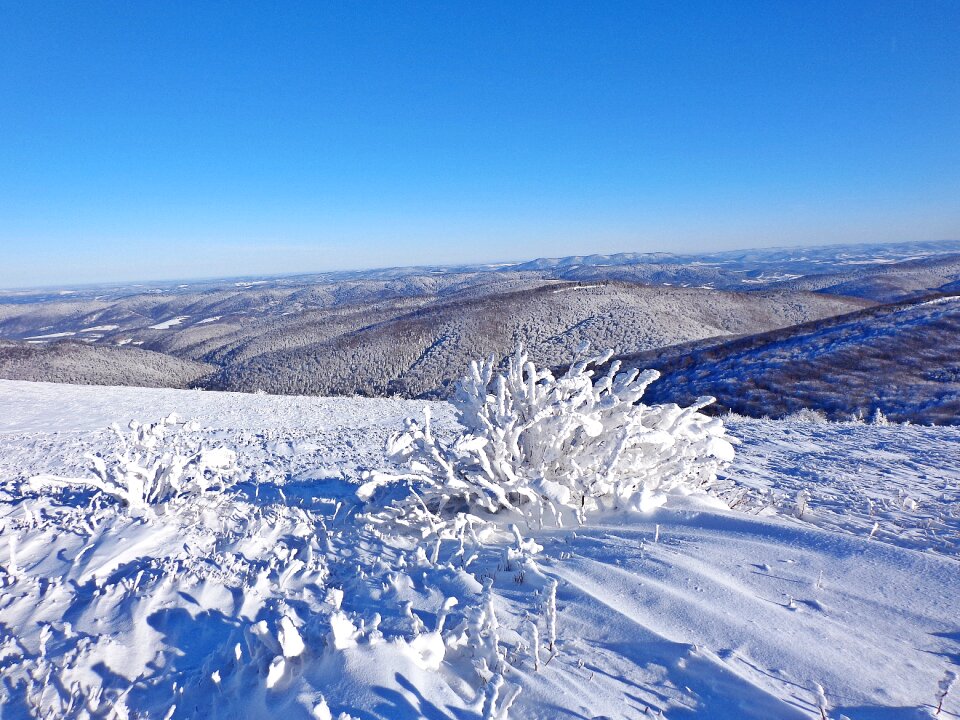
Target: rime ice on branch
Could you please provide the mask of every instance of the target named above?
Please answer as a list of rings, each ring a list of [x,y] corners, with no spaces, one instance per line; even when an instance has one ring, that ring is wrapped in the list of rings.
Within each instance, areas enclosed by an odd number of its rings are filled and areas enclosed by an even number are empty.
[[[609,361],[611,353],[584,359],[585,347],[581,347],[571,367],[560,377],[534,366],[521,349],[509,358],[504,373],[496,374],[494,359],[472,363],[468,374],[459,382],[453,400],[463,431],[449,444],[433,436],[428,411],[423,422],[407,419],[405,429],[389,438],[388,454],[392,460],[408,465],[419,481],[409,504],[440,518],[462,511],[516,511],[542,524],[546,518],[561,524],[564,509],[573,510],[581,520],[585,511],[603,507],[626,507],[647,510],[662,504],[668,491],[690,491],[710,485],[719,467],[733,459],[734,452],[721,420],[699,412],[714,399],[705,396],[686,408],[674,404],[646,405],[640,401],[648,385],[660,376],[655,370],[620,370],[619,362],[612,363],[606,373],[596,378],[594,368]]]
[[[143,424],[132,420],[125,435],[116,423],[110,427],[118,439],[118,449],[105,457],[89,454],[85,456],[91,464],[93,475],[83,478],[69,478],[46,475],[36,476],[29,480],[30,485],[38,489],[50,486],[80,485],[96,489],[134,509],[139,509],[169,501],[179,497],[201,495],[209,490],[220,491],[235,483],[238,478],[235,451],[224,447],[209,447],[198,434],[199,427],[196,422],[181,423],[175,414],[154,423]]]

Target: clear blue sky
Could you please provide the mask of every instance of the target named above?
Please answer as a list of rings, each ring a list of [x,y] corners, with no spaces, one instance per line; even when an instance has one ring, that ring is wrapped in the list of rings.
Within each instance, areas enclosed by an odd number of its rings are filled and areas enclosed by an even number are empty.
[[[1,286],[268,273],[419,263],[445,263],[612,251],[693,251],[784,244],[960,238],[960,1],[840,2],[433,2],[55,2],[11,0],[0,4],[0,278]]]

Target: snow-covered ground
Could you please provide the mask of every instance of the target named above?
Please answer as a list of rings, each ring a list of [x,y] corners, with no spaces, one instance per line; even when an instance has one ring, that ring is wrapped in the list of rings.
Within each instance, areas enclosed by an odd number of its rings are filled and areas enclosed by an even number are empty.
[[[179,316],[174,318],[173,318],[154,325],[148,326],[152,329],[161,330],[166,330],[182,323],[184,320],[188,319],[188,316]]]
[[[729,419],[730,433],[743,441],[716,498],[677,497],[655,512],[593,514],[582,527],[520,532],[543,547],[520,549],[509,529],[483,543],[430,545],[381,535],[369,526],[355,491],[367,472],[385,467],[383,443],[408,415],[420,415],[425,402],[295,397],[0,382],[0,717],[261,717],[490,718],[821,718],[872,720],[934,717],[940,680],[960,663],[960,429]],[[234,448],[246,478],[231,491],[143,513],[132,512],[88,490],[40,492],[25,481],[36,475],[89,475],[85,453],[110,451],[116,441],[107,425],[160,418],[172,412],[199,421],[210,444]],[[430,403],[439,433],[453,432],[449,405]],[[960,689],[955,687],[936,718],[960,717]]]

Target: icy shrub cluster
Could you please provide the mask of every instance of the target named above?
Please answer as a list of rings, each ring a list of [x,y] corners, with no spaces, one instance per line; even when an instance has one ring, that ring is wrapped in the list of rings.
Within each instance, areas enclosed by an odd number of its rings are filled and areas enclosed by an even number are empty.
[[[44,475],[31,478],[30,484],[38,489],[52,485],[76,485],[94,488],[134,509],[163,503],[179,497],[200,495],[206,492],[223,490],[236,482],[238,475],[235,451],[224,447],[208,447],[197,434],[199,427],[194,421],[182,423],[174,413],[158,422],[145,424],[132,420],[125,434],[116,423],[110,427],[118,439],[118,448],[106,457],[89,454],[84,456],[90,461],[94,475],[82,478],[67,478]]]
[[[463,431],[451,442],[444,442],[433,435],[428,412],[423,423],[409,418],[405,429],[390,438],[387,451],[391,459],[409,467],[418,481],[408,510],[424,510],[441,518],[460,511],[515,511],[542,525],[546,515],[561,525],[564,509],[573,510],[581,520],[585,511],[606,507],[632,507],[647,511],[662,503],[668,491],[704,488],[715,479],[717,469],[734,457],[721,420],[698,412],[713,400],[705,396],[686,408],[671,404],[647,406],[640,401],[648,385],[660,376],[655,370],[620,372],[619,362],[612,363],[606,373],[596,378],[594,368],[609,361],[610,354],[584,359],[582,346],[574,362],[561,377],[535,367],[523,351],[514,352],[503,373],[496,373],[493,359],[472,363],[468,374],[459,382],[453,400]]]
[[[808,423],[821,424],[829,422],[828,418],[824,412],[819,410],[808,408],[803,408],[784,417],[785,420],[796,423]]]
[[[531,538],[524,538],[516,521],[525,521],[528,527],[561,524],[571,515],[582,523],[588,510],[608,508],[653,509],[673,490],[692,491],[709,486],[720,467],[734,456],[722,422],[699,411],[713,399],[704,397],[686,409],[672,404],[648,406],[640,402],[648,385],[658,377],[658,372],[621,371],[618,362],[601,374],[595,369],[610,361],[610,354],[586,358],[584,346],[562,377],[538,368],[518,349],[499,373],[493,359],[472,363],[468,373],[458,384],[452,401],[462,430],[451,440],[434,436],[428,410],[422,423],[408,418],[405,429],[388,438],[387,456],[410,469],[408,476],[375,472],[357,492],[361,500],[371,501],[379,486],[401,479],[412,480],[409,492],[372,502],[367,518],[372,536],[403,551],[383,592],[413,584],[402,568],[431,569],[474,587],[474,597],[459,605],[456,597],[448,598],[438,614],[437,629],[430,633],[406,603],[406,613],[414,639],[396,641],[410,650],[420,668],[468,667],[480,685],[476,706],[484,720],[505,720],[522,687],[508,680],[520,666],[538,672],[558,653],[557,620],[557,581],[543,572],[535,558],[544,548]],[[537,599],[538,610],[521,618],[497,618],[495,580],[524,588]],[[358,625],[331,617],[333,644],[335,648],[370,644]],[[444,619],[454,606],[462,620],[445,630]]]

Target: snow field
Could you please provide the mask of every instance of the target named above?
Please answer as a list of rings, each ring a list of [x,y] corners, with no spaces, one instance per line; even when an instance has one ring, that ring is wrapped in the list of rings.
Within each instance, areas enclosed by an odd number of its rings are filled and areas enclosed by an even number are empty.
[[[424,402],[312,398],[0,382],[0,689],[3,717],[167,717],[544,718],[820,718],[821,696],[827,717],[875,720],[934,717],[942,680],[960,656],[960,574],[956,512],[960,431],[940,428],[734,420],[726,424],[743,441],[720,494],[738,510],[707,496],[674,497],[651,513],[593,512],[582,527],[542,530],[504,524],[483,537],[436,541],[383,532],[363,518],[400,493],[400,487],[381,488],[366,505],[355,494],[370,472],[386,468],[384,444],[408,416],[420,416]],[[110,423],[157,419],[172,413],[199,420],[206,442],[235,450],[242,476],[232,492],[179,499],[139,514],[81,487],[39,493],[24,481],[40,473],[78,477],[87,472],[83,454],[113,449]],[[449,438],[454,423],[448,405],[430,403],[435,433]],[[958,697],[947,693],[939,717],[960,717]],[[796,512],[798,492],[810,492],[804,512]]]

